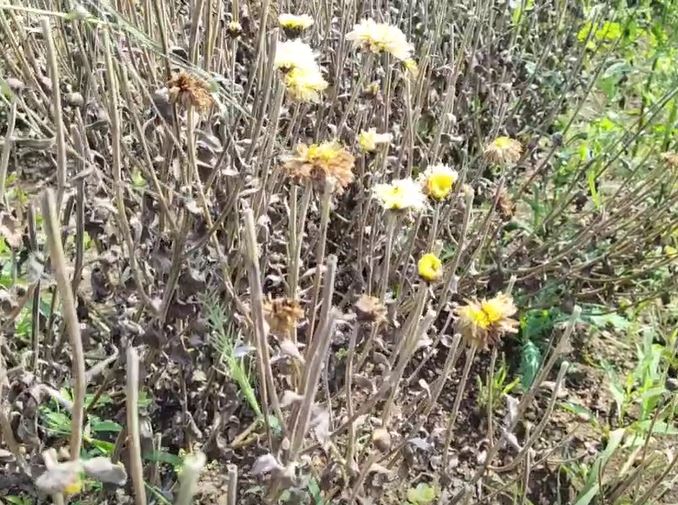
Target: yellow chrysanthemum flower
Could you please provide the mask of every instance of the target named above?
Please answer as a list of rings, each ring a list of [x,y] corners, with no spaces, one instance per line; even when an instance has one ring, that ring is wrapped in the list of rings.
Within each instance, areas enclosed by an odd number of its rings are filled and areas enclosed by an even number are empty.
[[[457,309],[461,333],[468,342],[484,348],[490,345],[495,345],[504,333],[513,333],[517,332],[518,321],[510,318],[518,311],[511,296],[499,292],[495,297],[481,301],[471,300],[465,305]]]
[[[385,52],[389,53],[397,59],[403,61],[408,60],[411,56],[413,49],[412,45],[408,42],[404,33],[397,27],[384,23],[378,23],[371,19],[364,19],[354,26],[354,29],[346,35],[346,39],[354,42],[357,46],[361,46],[372,52],[377,53]]]
[[[380,134],[376,132],[376,128],[371,128],[366,131],[364,130],[359,133],[358,138],[358,143],[361,150],[367,152],[375,151],[379,145],[385,145],[390,144],[393,138],[392,134],[388,133]]]
[[[507,136],[500,136],[494,140],[485,148],[484,153],[485,158],[490,162],[502,165],[514,165],[520,158],[522,154],[522,146],[520,142]]]
[[[427,253],[420,258],[418,262],[418,273],[421,278],[428,282],[434,282],[440,280],[443,274],[443,268],[441,260],[433,253]]]
[[[278,19],[280,27],[284,29],[286,33],[291,32],[297,34],[312,26],[314,22],[313,18],[307,14],[297,15],[287,13],[280,14]]]
[[[423,193],[419,184],[415,181],[411,179],[401,179],[392,181],[389,185],[384,183],[375,185],[373,189],[373,194],[380,202],[384,209],[397,211],[410,209],[415,210],[421,210],[425,208],[426,204],[426,197]]]
[[[278,44],[274,61],[275,68],[284,72],[288,72],[294,69],[302,69],[315,70],[319,71],[312,48],[307,44],[299,40],[295,40],[285,41]]]
[[[458,179],[458,173],[447,165],[434,165],[427,168],[427,170],[421,174],[419,179],[423,186],[425,193],[435,200],[442,200],[448,196],[452,190],[454,184]]]
[[[321,74],[319,69],[301,68],[293,68],[284,76],[284,83],[288,93],[293,99],[302,102],[318,102],[320,99],[320,93],[327,88],[328,84]]]

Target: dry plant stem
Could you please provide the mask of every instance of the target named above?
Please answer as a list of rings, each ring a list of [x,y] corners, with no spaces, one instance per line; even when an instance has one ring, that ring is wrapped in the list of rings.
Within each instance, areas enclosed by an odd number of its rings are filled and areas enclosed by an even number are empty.
[[[465,364],[455,398],[452,410],[449,416],[446,431],[443,461],[443,471],[447,473],[449,462],[449,449],[452,439],[454,428],[462,399],[465,392],[467,382],[471,367],[478,348],[477,344],[471,344],[467,351]]]
[[[8,415],[10,411],[9,404],[4,399],[0,404],[0,434],[2,434],[2,439],[16,459],[16,463],[24,474],[30,476],[31,474],[30,468],[27,463],[22,453],[21,447],[16,440]],[[0,377],[0,386],[2,382],[2,377]]]
[[[128,258],[138,294],[146,307],[157,316],[158,310],[143,288],[144,284],[140,275],[137,263],[134,243],[127,218],[123,192],[125,187],[122,180],[121,130],[120,123],[120,113],[118,109],[118,80],[113,63],[110,45],[110,38],[107,33],[104,37],[104,45],[106,69],[106,82],[109,92],[109,113],[111,128],[111,142],[112,158],[111,165],[113,176],[116,207],[119,226],[128,250]]]
[[[7,121],[7,127],[5,135],[5,140],[0,157],[0,202],[7,206],[8,204],[6,192],[6,184],[7,170],[10,156],[14,141],[13,137],[17,113],[17,99],[15,96],[12,100],[8,118]]]
[[[175,500],[175,505],[190,505],[196,492],[197,485],[201,472],[205,465],[206,461],[206,457],[204,453],[198,452],[187,457],[184,462],[179,479],[180,483],[179,491]]]
[[[338,139],[340,138],[346,125],[349,116],[356,102],[359,95],[362,91],[365,80],[371,73],[373,65],[374,57],[371,53],[364,56],[363,64],[356,83],[352,90],[349,100],[338,124],[336,135]]]
[[[80,452],[82,441],[82,430],[84,414],[84,403],[86,387],[85,370],[85,363],[79,324],[77,317],[74,298],[67,272],[67,268],[60,233],[60,228],[57,218],[56,202],[52,190],[46,190],[42,197],[41,206],[44,229],[49,247],[51,264],[57,283],[57,288],[62,301],[63,316],[70,342],[72,355],[73,391],[73,407],[70,443],[70,456],[72,460],[77,460],[80,456]]]
[[[51,81],[52,109],[56,131],[57,177],[57,208],[61,207],[65,190],[66,180],[66,146],[61,99],[60,82],[57,55],[48,18],[41,18],[41,25],[43,36],[45,40],[45,44],[47,64]]]
[[[315,276],[313,288],[312,301],[310,308],[310,315],[309,338],[313,338],[316,321],[316,312],[320,290],[321,280],[323,275],[322,266],[325,261],[325,257],[327,233],[330,215],[330,207],[332,192],[332,186],[329,180],[326,180],[324,185],[320,203],[320,209],[321,217],[319,235],[315,254],[316,266]],[[312,348],[309,344],[307,351]]]
[[[264,412],[264,420],[270,445],[272,441],[272,437],[269,420],[269,398],[278,419],[283,419],[275,387],[275,383],[271,367],[270,356],[265,325],[263,306],[264,302],[261,281],[255,223],[252,209],[244,209],[244,235],[246,250],[246,256],[251,297],[251,312],[254,326],[255,340],[255,345],[257,349],[257,359],[259,375],[259,381],[262,391],[262,404]]]
[[[508,434],[512,433],[517,425],[521,420],[527,408],[534,398],[538,389],[543,381],[554,366],[556,361],[562,354],[563,350],[568,344],[570,337],[573,333],[576,322],[579,318],[581,313],[581,307],[575,306],[571,319],[567,327],[553,348],[551,353],[548,359],[537,376],[532,386],[528,391],[521,399],[518,405],[516,418],[510,426],[506,427],[497,443],[488,449],[485,461],[481,467],[476,472],[468,483],[470,488],[474,487],[476,483],[480,480],[489,467],[493,458],[495,457],[500,447],[502,447],[506,441]],[[461,491],[454,496],[450,504],[453,505],[460,502],[466,495],[467,491]],[[566,373],[562,371],[567,369],[569,363],[565,362],[561,365],[561,373]]]
[[[678,462],[678,454],[676,454],[671,461],[666,467],[664,471],[658,476],[648,488],[647,490],[640,498],[633,502],[633,505],[644,505],[650,503],[650,499],[653,494],[660,488],[660,484],[665,480],[668,475],[670,475],[674,468]]]
[[[381,283],[379,293],[379,297],[382,302],[384,302],[388,286],[391,259],[396,227],[397,217],[395,213],[387,211],[386,216],[387,221],[386,236],[386,242],[383,260],[382,259],[381,278]]]
[[[238,470],[237,466],[233,464],[229,464],[227,467],[228,471],[227,492],[227,500],[226,505],[237,505],[237,497],[238,475]]]
[[[350,420],[353,415],[352,380],[353,374],[353,363],[358,332],[360,325],[359,321],[355,321],[350,334],[346,368],[345,373],[346,404],[347,414]],[[355,440],[355,428],[354,423],[350,423],[348,429],[348,434],[346,456],[346,471],[349,476],[352,471],[352,466],[354,462]]]
[[[362,468],[361,467],[360,472],[352,488],[350,497],[348,501],[348,505],[353,505],[356,501],[357,496],[364,481],[368,474],[370,469],[374,464],[378,460],[379,456],[378,452],[374,451],[369,457]]]
[[[139,383],[139,357],[135,348],[129,347],[127,350],[126,396],[127,424],[129,455],[129,462],[134,492],[135,505],[146,505],[146,494],[144,484],[144,480],[142,463],[138,409]]]
[[[494,439],[493,407],[494,398],[493,397],[493,385],[496,362],[498,352],[496,346],[492,348],[490,364],[486,382],[488,390],[487,407],[487,425],[489,445],[492,446]],[[508,294],[510,294],[509,290]]]
[[[303,397],[292,433],[290,452],[290,458],[293,462],[301,448],[310,420],[312,406],[315,399],[322,370],[332,339],[334,332],[336,317],[331,310],[337,264],[337,257],[332,255],[327,258],[324,277],[323,296],[323,303],[327,308],[325,317],[321,319],[317,334],[308,347],[313,351],[307,355],[306,367],[304,371],[303,386]]]

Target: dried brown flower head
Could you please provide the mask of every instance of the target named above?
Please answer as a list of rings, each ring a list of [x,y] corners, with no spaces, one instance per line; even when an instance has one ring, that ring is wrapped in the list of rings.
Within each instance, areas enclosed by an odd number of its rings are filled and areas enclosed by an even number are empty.
[[[354,306],[358,320],[362,321],[379,323],[386,320],[387,309],[378,298],[363,293],[356,302]]]
[[[515,212],[515,204],[509,195],[505,188],[499,188],[495,196],[497,199],[497,209],[500,215],[503,220],[508,221],[512,218]]]
[[[304,312],[297,301],[287,298],[279,298],[273,299],[269,298],[264,304],[264,315],[271,332],[275,334],[285,336],[296,327],[300,319],[304,316]]]
[[[182,71],[177,74],[173,75],[167,84],[171,103],[178,103],[186,107],[191,105],[201,110],[205,110],[214,103],[213,99],[206,84],[198,78],[184,71]]]
[[[285,161],[284,167],[293,178],[310,180],[322,187],[326,180],[330,182],[335,192],[340,193],[353,181],[354,175],[352,171],[354,166],[355,160],[354,156],[337,142],[326,142],[319,144],[313,144],[309,146],[301,143],[296,149],[296,154]]]
[[[662,158],[669,166],[670,167],[674,169],[678,168],[678,152],[666,152],[661,155]]]
[[[513,165],[518,162],[522,154],[523,147],[519,141],[505,136],[499,136],[488,145],[487,145],[484,151],[485,158],[491,163],[508,166]]]

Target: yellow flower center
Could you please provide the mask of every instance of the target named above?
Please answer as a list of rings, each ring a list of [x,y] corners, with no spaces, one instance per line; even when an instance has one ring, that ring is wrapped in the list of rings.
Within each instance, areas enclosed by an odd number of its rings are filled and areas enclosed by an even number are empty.
[[[505,149],[510,147],[512,143],[512,139],[508,137],[504,136],[500,136],[494,140],[494,144],[496,148],[501,149]]]
[[[64,493],[68,495],[71,495],[76,494],[80,492],[82,488],[82,482],[80,478],[78,476],[78,478],[64,487]]]
[[[491,299],[486,301],[482,302],[481,307],[482,311],[484,314],[489,325],[493,324],[501,320],[505,315],[505,309],[504,304],[499,301],[494,299]]]
[[[455,181],[455,179],[451,174],[445,173],[437,173],[430,176],[427,181],[427,189],[429,194],[434,198],[439,200],[445,198],[450,192]]]
[[[483,329],[487,329],[491,325],[491,321],[489,320],[488,316],[483,309],[470,306],[464,308],[464,316],[475,325]]]
[[[328,162],[334,159],[339,154],[340,150],[336,144],[329,142],[331,143],[315,144],[309,146],[307,154],[307,158],[311,161],[317,161]]]

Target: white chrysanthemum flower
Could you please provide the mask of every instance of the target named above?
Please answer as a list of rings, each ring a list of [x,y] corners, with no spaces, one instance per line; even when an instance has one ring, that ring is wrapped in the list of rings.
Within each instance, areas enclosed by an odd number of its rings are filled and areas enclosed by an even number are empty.
[[[375,185],[373,189],[373,194],[379,201],[384,209],[389,210],[423,210],[426,206],[426,196],[422,191],[421,185],[412,179],[408,178],[404,179],[395,180],[390,183],[384,183]]]
[[[320,98],[320,92],[326,89],[328,85],[327,81],[323,77],[319,68],[311,68],[295,67],[286,74],[284,78],[284,83],[289,94],[293,99],[303,102],[318,102]]]
[[[404,61],[410,59],[413,48],[402,31],[397,27],[384,23],[378,23],[371,19],[364,19],[354,26],[354,29],[346,35],[346,39],[352,41],[358,46],[362,46],[374,53],[388,52],[399,60]]]
[[[278,21],[280,26],[284,29],[295,30],[302,31],[308,28],[314,24],[314,20],[311,16],[307,14],[297,15],[289,13],[284,13],[279,15]]]
[[[274,67],[279,70],[286,72],[296,68],[305,69],[316,69],[318,68],[312,48],[308,44],[296,39],[295,40],[285,41],[278,44],[274,62]]]
[[[388,133],[384,133],[380,134],[376,132],[376,128],[369,128],[371,129],[361,131],[358,136],[358,142],[360,149],[366,152],[371,152],[376,150],[379,145],[386,145],[391,143],[393,138],[392,134]]]

